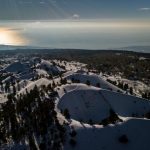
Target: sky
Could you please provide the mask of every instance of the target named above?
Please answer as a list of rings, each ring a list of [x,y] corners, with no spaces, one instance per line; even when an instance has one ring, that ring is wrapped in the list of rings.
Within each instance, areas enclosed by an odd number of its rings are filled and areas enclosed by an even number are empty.
[[[150,0],[0,0],[0,45],[24,45],[57,48],[66,48],[99,49],[107,49],[124,47],[133,46],[149,46],[150,40]]]
[[[108,19],[139,20],[150,20],[150,0],[0,0],[0,19],[3,20],[3,19],[7,20],[8,19],[13,20],[19,19],[24,20],[31,20],[29,19],[35,20],[64,19],[97,19]]]

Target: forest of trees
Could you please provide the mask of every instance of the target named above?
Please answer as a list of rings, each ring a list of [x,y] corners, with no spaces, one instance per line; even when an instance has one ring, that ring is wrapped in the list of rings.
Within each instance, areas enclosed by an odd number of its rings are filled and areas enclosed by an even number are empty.
[[[36,140],[38,141],[38,147],[41,149],[50,149],[57,150],[62,149],[63,144],[65,141],[65,130],[64,126],[60,124],[57,118],[57,114],[54,109],[54,98],[48,97],[50,98],[44,98],[44,92],[46,91],[40,90],[35,85],[34,89],[29,92],[27,91],[26,95],[18,95],[17,97],[13,94],[9,94],[8,97],[8,101],[5,103],[1,105],[0,118],[0,147],[4,144],[8,144],[9,142],[14,141],[17,143],[23,142],[24,141],[28,141],[30,150],[31,149],[37,149]],[[53,88],[49,88],[46,90],[50,90]]]

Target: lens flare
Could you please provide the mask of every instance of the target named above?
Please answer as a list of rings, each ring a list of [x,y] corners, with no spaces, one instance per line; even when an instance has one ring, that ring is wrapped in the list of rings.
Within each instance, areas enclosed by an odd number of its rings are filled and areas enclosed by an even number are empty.
[[[0,45],[25,45],[27,42],[27,40],[22,37],[17,30],[9,28],[6,28],[0,27]]]

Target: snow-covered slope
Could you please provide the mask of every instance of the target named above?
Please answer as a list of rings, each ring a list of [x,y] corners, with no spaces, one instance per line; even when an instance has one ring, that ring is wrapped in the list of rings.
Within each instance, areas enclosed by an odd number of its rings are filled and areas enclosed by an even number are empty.
[[[79,84],[73,83],[73,84],[69,84],[63,85],[60,87],[58,91],[59,97],[61,97],[65,94],[72,91],[78,90],[82,90],[95,89],[100,89],[92,86],[87,86],[86,84],[78,83]]]
[[[51,74],[55,73],[59,73],[65,71],[63,69],[56,65],[54,65],[50,62],[45,60],[42,60],[41,65],[40,63],[39,68],[44,70]]]
[[[25,71],[25,70],[29,69],[29,66],[26,64],[20,63],[22,62],[16,61],[18,62],[15,62],[9,65],[5,68],[5,71],[10,72],[16,72],[16,73]]]
[[[77,133],[75,137],[76,144],[73,148],[69,143],[69,140],[71,137],[66,140],[68,140],[64,146],[64,150],[95,150],[115,150],[113,149],[122,150],[142,150],[140,149],[147,150],[150,146],[149,141],[150,135],[146,132],[150,130],[150,121],[142,116],[149,111],[150,113],[150,101],[140,98],[132,96],[98,88],[90,86],[83,84],[72,84],[70,85],[62,85],[58,91],[60,99],[57,105],[58,109],[63,110],[67,108],[70,114],[70,123],[69,127],[74,129]],[[110,124],[105,127],[97,124],[103,119],[108,118],[109,114],[111,108],[119,117],[123,119],[123,123]],[[127,142],[125,143],[119,141],[119,138],[124,135],[127,137]],[[92,126],[88,124],[90,119],[96,124]]]
[[[22,80],[30,80],[30,79],[38,77],[38,76],[47,77],[48,75],[47,71],[46,71],[42,69],[34,69],[36,70],[29,69],[31,70],[27,70],[19,74],[19,78]]]
[[[73,92],[70,92],[66,94],[62,97],[58,106],[59,108],[64,110],[66,108],[68,109],[70,114],[71,114],[71,118],[75,119],[75,120],[87,122],[90,120],[92,120],[95,122],[100,123],[101,120],[106,118],[109,117],[109,112],[110,108],[109,106],[96,90],[77,90]]]
[[[27,84],[29,85],[25,86],[21,91],[20,90],[18,94],[25,94],[27,89],[28,93],[30,91],[36,86],[40,88],[40,87],[44,85],[44,86],[48,86],[48,85],[53,83],[54,82],[56,84],[60,82],[60,78],[56,78],[52,80],[50,80],[46,78],[41,78],[35,81],[29,81],[31,82]]]
[[[29,65],[30,59],[25,58],[20,62],[16,62],[16,60],[9,60],[4,68],[7,69],[2,80],[3,86],[0,87],[0,110],[3,102],[4,104],[7,100],[7,95],[13,93],[16,87],[16,96],[20,94],[26,94],[26,91],[30,92],[36,85],[41,91],[43,86],[48,86],[50,83],[56,92],[42,90],[44,93],[42,97],[41,95],[42,103],[44,99],[49,102],[54,101],[55,109],[59,123],[65,127],[66,131],[65,145],[62,146],[62,150],[125,150],[146,150],[150,148],[149,140],[150,136],[148,132],[150,129],[150,120],[146,119],[146,118],[150,112],[150,101],[126,94],[120,89],[106,81],[104,78],[91,72],[86,71],[86,69],[82,68],[82,64],[74,62],[58,61],[49,60],[49,61],[38,59],[36,63],[33,59]],[[23,149],[22,147],[25,143],[21,142],[17,144],[12,140],[14,146],[13,149]],[[121,143],[118,138],[125,134],[128,139],[126,143]],[[41,143],[41,139],[35,134],[35,143],[38,147]],[[6,82],[10,82],[14,80],[14,85],[10,84],[10,90],[5,90]],[[69,110],[70,117],[68,120],[64,112],[65,108]],[[70,144],[70,139],[74,139],[77,143],[74,145]],[[74,129],[78,133],[75,136],[70,134]],[[58,75],[59,73],[63,73],[61,78]],[[19,117],[23,114],[19,114],[17,118],[19,121]],[[53,74],[53,78],[50,78],[50,74]],[[7,65],[11,62],[15,62],[8,66]],[[70,82],[73,78],[75,83]],[[50,99],[54,94],[55,98]],[[44,104],[42,108],[46,108]],[[12,148],[8,144],[9,149]],[[20,148],[16,146],[20,144]],[[66,83],[65,78],[68,79]],[[77,80],[81,81],[79,84]],[[56,85],[54,87],[53,81]],[[34,112],[35,107],[32,109]],[[10,72],[12,72],[10,77]],[[90,84],[87,83],[88,80]]]
[[[17,76],[8,76],[6,79],[2,80],[2,83],[11,82],[12,81],[16,81],[17,80]]]
[[[7,100],[7,94],[1,94],[0,92],[0,104],[3,103],[5,103]]]
[[[42,69],[36,69],[36,74],[45,76],[49,76],[48,75],[47,71],[46,71]]]
[[[137,97],[124,94],[113,92],[105,90],[101,90],[100,92],[103,96],[109,103],[113,109],[118,115],[126,117],[131,117],[135,115],[135,116],[139,117],[143,117],[143,113],[144,115],[145,113],[150,111],[150,101],[148,100]]]
[[[82,69],[80,68],[85,68],[86,64],[85,64],[78,62],[72,61],[70,62],[66,61],[54,60],[52,61],[56,63],[56,64],[60,66],[64,66],[67,71],[72,71],[70,70],[76,71]]]
[[[149,91],[150,91],[150,86],[141,81],[135,80],[131,80],[123,78],[120,76],[114,75],[116,76],[110,75],[112,76],[106,75],[102,77],[106,80],[107,80],[107,79],[111,81],[116,82],[118,84],[119,83],[128,84],[128,87],[132,87],[133,89],[133,93],[138,96],[140,97],[142,94],[143,93]]]
[[[137,119],[130,119],[120,124],[115,125],[111,125],[104,128],[100,126],[91,126],[83,124],[78,123],[80,122],[73,121],[70,126],[74,127],[77,133],[76,138],[76,143],[75,147],[70,146],[66,141],[66,143],[64,149],[67,150],[148,150],[150,147],[149,138],[150,140],[150,135],[148,132],[150,129],[150,122],[149,120]],[[128,142],[126,143],[122,143],[118,140],[122,135],[126,135],[128,140]]]
[[[40,87],[43,85],[47,86],[47,85],[51,83],[51,81],[45,78],[41,78],[41,79],[34,81],[30,83],[17,94],[25,94],[27,89],[28,93],[31,89],[32,90],[35,86]]]
[[[122,117],[130,117],[134,116],[139,117],[143,117],[144,114],[150,111],[150,101],[140,98],[111,91],[92,87],[81,84],[75,84],[71,85],[63,86],[61,90],[59,90],[59,96],[61,97],[59,102],[58,104],[58,108],[62,110],[68,109],[70,114],[72,118],[79,121],[82,120],[83,122],[87,122],[90,120],[92,120],[97,123],[100,123],[102,119],[106,119],[109,115],[110,109],[114,110],[116,114],[117,114]]]
[[[94,86],[97,86],[97,84],[100,84],[100,87],[104,89],[110,89],[108,90],[119,91],[117,90],[121,91],[122,91],[122,90],[106,81],[99,76],[95,75],[88,75],[76,73],[73,74],[65,77],[68,79],[73,80],[71,79],[80,80],[81,83],[86,83],[88,79],[89,82],[90,80],[90,84]]]

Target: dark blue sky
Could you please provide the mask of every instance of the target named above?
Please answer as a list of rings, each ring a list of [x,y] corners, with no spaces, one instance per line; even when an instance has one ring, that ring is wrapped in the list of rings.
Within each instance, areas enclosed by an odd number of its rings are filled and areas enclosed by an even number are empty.
[[[80,18],[85,19],[111,19],[109,18],[116,19],[144,19],[149,20],[150,16],[150,0],[0,0],[0,19],[68,19],[75,15],[76,16],[80,16]]]

